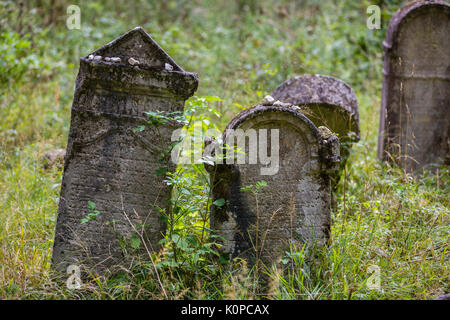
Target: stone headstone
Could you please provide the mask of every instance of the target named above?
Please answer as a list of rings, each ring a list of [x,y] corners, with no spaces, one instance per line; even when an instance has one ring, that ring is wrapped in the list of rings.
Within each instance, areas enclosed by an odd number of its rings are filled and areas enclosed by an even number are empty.
[[[450,95],[450,4],[443,1],[421,1],[408,4],[395,13],[389,25],[383,45],[384,56],[383,82],[378,149],[379,158],[396,163],[407,171],[412,172],[433,163],[439,164],[450,163],[450,117],[449,113]]]
[[[164,144],[169,145],[175,124],[164,124],[156,129],[151,127],[141,132],[134,129],[146,123],[148,111],[174,112],[183,110],[185,100],[192,96],[198,85],[198,79],[196,74],[186,72],[177,65],[141,27],[132,30],[80,60],[80,66],[72,108],[70,128],[62,182],[52,264],[55,269],[64,272],[69,265],[75,265],[93,272],[103,273],[109,268],[116,265],[124,265],[123,244],[130,240],[136,230],[149,240],[149,249],[156,249],[166,227],[159,219],[161,214],[157,208],[167,209],[167,199],[170,195],[170,188],[163,182],[164,176],[154,173],[160,166],[160,149]],[[81,221],[90,215],[88,222]]]
[[[358,103],[356,96],[352,88],[347,84],[341,80],[329,76],[319,75],[304,75],[286,81],[276,88],[272,94],[273,98],[282,102],[300,106],[303,112],[317,127],[321,126],[325,126],[338,135],[341,147],[340,151],[342,159],[341,164],[341,169],[345,166],[352,144],[360,139],[360,133]],[[335,178],[334,185],[339,181],[339,172]]]
[[[331,185],[330,176],[339,168],[339,139],[325,127],[318,128],[301,112],[300,108],[269,105],[258,105],[239,114],[229,123],[222,137],[223,143],[229,146],[228,150],[237,145],[236,132],[248,137],[245,146],[240,145],[245,153],[245,160],[240,163],[230,156],[223,164],[205,165],[211,176],[213,199],[218,205],[213,205],[211,215],[211,228],[219,233],[225,240],[222,249],[233,256],[242,256],[255,263],[255,258],[267,265],[277,261],[292,244],[300,248],[304,244],[322,246],[328,241],[330,230],[330,203]],[[266,154],[271,156],[270,164],[264,160]],[[263,170],[271,167],[277,170]],[[258,155],[254,158],[256,148]]]

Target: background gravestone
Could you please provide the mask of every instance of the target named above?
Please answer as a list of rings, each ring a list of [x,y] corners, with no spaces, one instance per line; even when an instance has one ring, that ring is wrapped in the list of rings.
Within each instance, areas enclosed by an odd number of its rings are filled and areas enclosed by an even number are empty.
[[[352,88],[344,82],[338,79],[329,76],[319,75],[304,75],[286,81],[276,88],[272,94],[273,98],[282,102],[300,106],[303,112],[317,127],[321,126],[325,126],[338,135],[341,147],[341,169],[345,166],[352,144],[360,140],[360,133],[358,103],[356,96]],[[339,172],[335,178],[334,185],[339,181]]]
[[[450,163],[449,141],[450,137],[450,118],[449,114],[450,92],[450,5],[442,1],[423,1],[409,4],[397,11],[390,22],[383,45],[384,53],[383,83],[378,148],[378,155],[380,159],[393,161],[410,172],[432,163]]]
[[[290,240],[299,248],[305,243],[321,246],[328,241],[330,229],[330,203],[331,185],[329,175],[337,170],[339,161],[339,140],[327,129],[321,126],[320,130],[295,107],[264,106],[260,105],[244,111],[238,115],[228,124],[222,140],[232,146],[232,141],[227,142],[227,129],[241,129],[245,132],[250,129],[279,130],[279,171],[273,175],[261,175],[262,164],[249,164],[248,158],[249,148],[246,142],[247,158],[245,164],[218,164],[206,167],[210,173],[213,196],[213,200],[226,199],[225,206],[212,206],[211,219],[211,227],[226,239],[223,250],[234,256],[244,256],[254,262],[257,256],[265,265],[274,262],[288,249]],[[256,196],[251,192],[240,189],[251,185],[255,186],[263,179],[268,185],[260,188]],[[272,150],[271,138],[267,137],[267,149]]]
[[[68,265],[73,264],[101,273],[114,264],[125,264],[119,239],[127,242],[134,233],[130,222],[150,240],[150,247],[156,248],[166,227],[159,221],[160,213],[154,206],[167,209],[167,200],[171,191],[163,181],[164,177],[155,173],[161,164],[158,146],[169,145],[174,126],[168,125],[158,127],[160,135],[152,128],[139,132],[132,131],[147,121],[144,112],[157,110],[171,112],[183,110],[184,101],[194,93],[198,85],[197,75],[185,72],[158,46],[144,30],[139,27],[132,30],[86,57],[80,59],[80,68],[76,83],[61,191],[53,254],[53,268],[65,272]],[[82,219],[97,210],[97,219],[81,224]]]

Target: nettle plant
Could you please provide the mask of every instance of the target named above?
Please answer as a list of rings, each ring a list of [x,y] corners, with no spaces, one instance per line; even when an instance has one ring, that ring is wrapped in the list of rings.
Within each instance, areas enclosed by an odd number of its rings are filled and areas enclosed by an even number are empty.
[[[177,141],[172,142],[168,145],[163,145],[163,139],[159,145],[160,159],[160,167],[156,170],[156,174],[165,176],[165,183],[172,188],[171,198],[166,200],[170,203],[168,212],[161,208],[157,208],[161,214],[160,218],[168,227],[163,239],[159,242],[163,245],[163,255],[156,264],[158,268],[168,267],[173,268],[181,268],[185,271],[196,272],[207,269],[211,272],[215,270],[211,256],[220,256],[216,249],[220,246],[215,240],[217,236],[211,234],[209,226],[209,213],[211,205],[223,206],[226,202],[222,199],[212,203],[210,191],[210,184],[209,177],[204,167],[204,162],[209,162],[200,155],[191,154],[203,149],[203,137],[193,133],[199,130],[205,132],[213,126],[212,117],[220,117],[220,113],[216,109],[214,105],[221,101],[219,97],[204,96],[200,97],[193,97],[186,102],[184,113],[178,112],[162,112],[156,111],[147,112],[148,120],[146,124],[135,129],[140,132],[151,126],[158,132],[159,127],[169,122],[175,122],[183,125],[182,133]],[[177,165],[175,172],[169,172],[172,151],[177,146],[182,148],[178,150],[200,160],[189,164]],[[191,139],[190,150],[184,150],[182,146],[185,139]]]
[[[133,226],[134,233],[127,240],[122,236],[117,235],[124,253],[131,254],[145,250],[150,258],[150,268],[154,269],[158,278],[166,271],[171,274],[175,273],[178,277],[182,276],[186,279],[194,281],[197,274],[210,274],[218,272],[216,263],[227,264],[228,260],[219,254],[217,250],[221,245],[215,241],[219,236],[213,234],[209,227],[209,213],[211,205],[220,206],[225,205],[225,199],[219,199],[212,202],[210,190],[211,190],[209,177],[204,167],[204,163],[211,164],[211,160],[192,154],[203,150],[203,135],[193,134],[200,130],[204,133],[213,126],[212,117],[220,117],[220,113],[215,109],[214,104],[223,100],[217,97],[206,96],[202,97],[193,97],[187,101],[184,112],[170,112],[150,111],[146,113],[148,117],[146,124],[134,128],[134,133],[150,129],[154,130],[159,138],[155,143],[154,147],[159,154],[159,165],[154,174],[164,176],[164,182],[172,188],[171,197],[167,200],[169,204],[168,211],[153,204],[149,204],[160,213],[159,219],[166,224],[167,228],[163,238],[160,242],[162,249],[159,253],[150,251],[146,244],[148,243],[143,232],[144,225]],[[177,165],[174,172],[168,169],[174,165],[170,163],[173,149],[177,146],[182,146],[184,139],[191,139],[190,150],[178,150],[195,157],[199,160],[189,164]],[[161,128],[170,122],[183,125],[182,133],[177,141],[173,141],[169,144],[165,141],[161,132]],[[88,201],[88,214],[80,221],[82,224],[96,220],[100,214],[94,202]],[[106,223],[112,225],[114,233],[114,221]]]
[[[94,202],[90,201],[88,201],[88,206],[89,210],[88,213],[85,217],[81,219],[80,223],[83,224],[93,220],[96,220],[97,218],[100,214],[99,210],[96,209],[96,205]]]

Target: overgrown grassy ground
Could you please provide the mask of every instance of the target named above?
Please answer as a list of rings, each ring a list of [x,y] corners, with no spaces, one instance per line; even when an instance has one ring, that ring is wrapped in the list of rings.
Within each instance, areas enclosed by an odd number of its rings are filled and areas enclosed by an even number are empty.
[[[209,245],[202,228],[208,212],[207,184],[200,166],[184,169],[183,180],[177,182],[177,187],[188,191],[179,201],[186,214],[177,227],[178,236],[190,240],[182,246],[169,247],[155,257],[164,290],[156,282],[153,266],[146,263],[108,280],[100,279],[83,289],[71,291],[53,281],[49,270],[61,177],[60,168],[44,170],[40,158],[48,150],[66,146],[78,59],[137,25],[142,25],[185,70],[198,72],[200,80],[198,96],[218,96],[224,100],[212,106],[223,115],[218,117],[198,111],[196,115],[199,119],[207,117],[221,130],[238,111],[257,104],[262,97],[288,78],[306,73],[319,73],[338,77],[353,86],[359,99],[362,139],[355,147],[337,193],[338,205],[333,213],[332,242],[310,263],[305,263],[301,248],[287,255],[285,265],[293,267],[290,273],[272,270],[269,298],[284,299],[428,299],[450,291],[449,235],[449,168],[426,172],[417,179],[399,170],[382,164],[375,158],[381,89],[382,52],[381,45],[389,19],[401,5],[401,1],[378,1],[382,9],[382,30],[366,29],[366,8],[372,1],[231,1],[145,1],[87,2],[80,3],[82,30],[67,30],[65,10],[73,1],[25,1],[23,7],[14,1],[0,1],[0,298],[16,299],[37,298],[100,298],[104,299],[161,298],[221,299],[236,298],[259,298],[253,277],[248,277],[245,263],[237,261],[225,266],[208,256]],[[373,264],[380,268],[381,290],[369,289],[366,283],[371,274],[367,268]],[[185,258],[183,263],[173,262],[173,249]]]

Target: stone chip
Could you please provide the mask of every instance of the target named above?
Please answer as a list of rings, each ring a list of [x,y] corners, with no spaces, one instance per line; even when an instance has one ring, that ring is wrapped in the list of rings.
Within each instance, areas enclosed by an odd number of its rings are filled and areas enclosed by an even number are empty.
[[[275,100],[272,96],[268,95],[266,96],[265,96],[261,102],[261,105],[267,106],[272,105],[275,101]]]
[[[128,60],[128,63],[133,66],[138,65],[139,65],[139,61],[138,60],[133,58],[134,57],[130,57]]]

